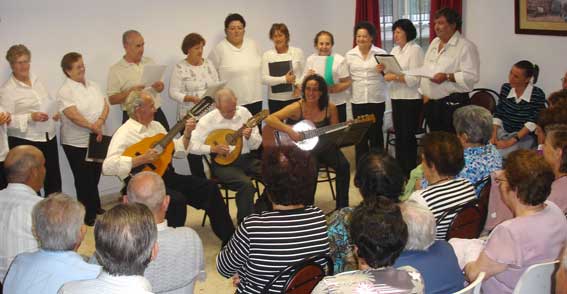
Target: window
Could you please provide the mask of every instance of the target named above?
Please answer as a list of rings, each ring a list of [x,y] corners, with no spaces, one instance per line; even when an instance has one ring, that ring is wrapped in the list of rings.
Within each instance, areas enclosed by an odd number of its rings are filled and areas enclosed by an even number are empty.
[[[416,43],[419,44],[425,52],[429,44],[430,0],[380,0],[380,20],[382,45],[383,49],[390,52],[394,45],[393,41],[392,24],[397,20],[403,18],[410,19],[416,28],[417,32]]]

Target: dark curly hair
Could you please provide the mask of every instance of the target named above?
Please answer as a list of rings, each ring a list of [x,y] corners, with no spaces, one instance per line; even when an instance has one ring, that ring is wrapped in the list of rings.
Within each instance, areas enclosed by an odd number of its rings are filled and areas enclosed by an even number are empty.
[[[434,166],[440,176],[456,176],[461,171],[465,164],[464,157],[464,150],[461,143],[455,134],[442,131],[437,131],[426,134],[421,141],[423,148],[422,155],[428,167]]]
[[[541,204],[546,200],[551,191],[551,185],[554,180],[554,175],[550,166],[542,157],[532,150],[518,150],[509,154],[504,164],[505,175],[511,189],[517,191],[517,196],[522,203],[533,206]]]
[[[398,19],[397,21],[393,23],[392,28],[392,32],[393,32],[398,28],[405,32],[406,36],[407,42],[409,42],[415,39],[417,35],[417,32],[415,27],[412,22],[408,19]]]
[[[321,93],[321,96],[319,98],[318,105],[320,110],[323,110],[328,106],[329,102],[329,97],[327,84],[322,76],[315,74],[308,76],[303,80],[302,85],[302,99],[305,99],[305,90],[307,82],[314,80],[318,83],[318,89]]]
[[[556,125],[546,130],[546,140],[547,140],[546,144],[550,144],[553,149],[562,149],[562,155],[560,160],[559,171],[563,173],[567,173],[567,125]]]
[[[397,203],[402,192],[405,177],[403,172],[397,161],[385,152],[376,150],[372,150],[364,155],[359,159],[354,180],[354,184],[359,190],[364,200],[377,198],[379,196],[383,196]]]
[[[242,23],[244,29],[246,26],[246,22],[242,15],[241,15],[237,13],[232,13],[228,15],[227,15],[226,19],[225,17],[224,26],[225,30],[228,29],[230,23],[234,21],[238,21],[241,23]]]
[[[353,35],[354,33],[354,37],[356,37],[357,31],[360,29],[365,29],[368,33],[374,42],[375,39],[376,41],[376,30],[375,25],[367,21],[361,21],[355,25]]]
[[[456,30],[460,30],[462,26],[462,19],[458,12],[450,8],[444,8],[438,9],[435,13],[434,18],[435,20],[441,17],[445,17],[445,18],[449,24],[453,24],[456,25]]]
[[[370,267],[377,268],[394,265],[393,264],[405,247],[408,239],[408,231],[407,226],[403,219],[399,206],[387,198],[379,197],[374,201],[365,201],[355,208],[351,217],[350,232],[353,243],[357,246],[357,253],[358,257],[363,258]]]
[[[275,204],[284,205],[311,204],[315,187],[316,164],[310,154],[301,150],[294,146],[271,146],[263,149],[262,172],[262,177],[267,190],[270,201]]]

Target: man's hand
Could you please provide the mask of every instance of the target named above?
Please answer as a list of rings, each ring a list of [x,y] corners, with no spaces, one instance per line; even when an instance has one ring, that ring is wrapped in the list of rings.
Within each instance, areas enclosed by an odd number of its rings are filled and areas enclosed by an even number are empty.
[[[230,153],[230,150],[228,146],[223,144],[217,144],[219,145],[215,145],[211,146],[211,153],[215,153],[221,155],[226,155]]]
[[[431,80],[435,83],[440,84],[446,81],[447,81],[447,74],[443,73],[439,73],[435,74]]]
[[[244,128],[242,132],[243,136],[247,139],[249,139],[251,135],[252,131],[252,128]]]
[[[159,93],[161,93],[163,91],[164,87],[164,83],[161,81],[157,81],[152,84],[152,88]]]
[[[43,112],[32,112],[31,114],[31,118],[33,121],[40,122],[44,122],[48,120],[49,118],[48,114]]]
[[[152,148],[142,155],[140,155],[143,164],[150,163],[151,163],[158,159],[160,155],[160,153],[154,149]]]
[[[191,118],[187,120],[185,124],[184,137],[188,139],[191,137],[192,130],[193,131],[196,127],[196,125],[197,123],[195,118]]]

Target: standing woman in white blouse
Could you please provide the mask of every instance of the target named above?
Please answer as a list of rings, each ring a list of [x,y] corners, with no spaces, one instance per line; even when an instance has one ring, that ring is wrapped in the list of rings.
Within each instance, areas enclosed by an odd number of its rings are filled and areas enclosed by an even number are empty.
[[[298,80],[303,72],[304,60],[304,56],[303,52],[300,48],[289,46],[290,34],[286,25],[282,23],[274,23],[269,32],[269,36],[274,44],[274,48],[264,52],[262,59],[262,80],[264,84],[268,85],[268,105],[270,113],[274,113],[288,105],[298,100],[300,95],[299,90],[299,84],[302,82]],[[271,76],[269,67],[271,63],[282,62],[287,62],[291,62],[291,70],[284,75],[280,76]],[[287,84],[291,85],[291,91],[278,91],[277,86]]]
[[[393,73],[386,73],[384,76],[385,81],[390,82],[389,89],[393,113],[393,120],[395,132],[395,150],[396,158],[404,171],[408,176],[410,171],[416,167],[417,163],[417,142],[415,136],[417,130],[423,105],[422,98],[418,91],[419,82],[420,78],[413,76],[402,75],[397,75]],[[392,25],[394,43],[397,45],[391,51],[404,71],[422,67],[423,63],[424,55],[423,51],[419,45],[413,42],[417,35],[416,28],[409,19],[399,19]],[[384,71],[384,66],[379,64],[378,68]]]
[[[90,226],[94,225],[97,214],[105,213],[101,206],[98,185],[101,176],[102,162],[85,161],[90,133],[96,134],[96,140],[100,142],[102,138],[104,125],[109,111],[109,106],[99,86],[94,82],[86,80],[84,63],[81,53],[71,52],[64,55],[61,61],[62,69],[67,78],[57,95],[59,109],[63,114],[61,122],[61,143],[70,165],[73,175],[77,198],[85,207],[86,212],[84,222]]]
[[[334,37],[329,31],[319,31],[314,38],[314,46],[317,52],[309,56],[307,59],[302,79],[310,75],[317,74],[322,76],[328,85],[330,101],[336,105],[340,122],[345,122],[347,117],[346,112],[346,103],[348,99],[348,90],[352,82],[346,61],[342,55],[331,52],[334,45]]]
[[[218,71],[220,80],[227,82],[226,87],[232,90],[237,98],[239,105],[245,107],[254,115],[262,110],[262,105],[261,57],[261,53],[255,41],[244,37],[245,32],[246,22],[240,14],[236,13],[232,13],[227,16],[224,23],[226,38],[216,45],[208,57]]]
[[[218,74],[212,62],[203,58],[203,49],[206,43],[205,39],[200,34],[194,33],[190,33],[184,38],[181,48],[184,54],[186,54],[186,58],[177,63],[172,72],[169,89],[169,93],[170,97],[178,102],[178,111],[177,120],[182,119],[186,114],[195,104],[199,102],[209,86],[219,82]],[[202,178],[206,178],[201,155],[189,154],[187,157],[192,175],[197,176]]]
[[[364,21],[357,24],[354,29],[354,33],[357,45],[346,53],[346,57],[351,77],[353,81],[352,88],[352,111],[353,117],[368,114],[374,114],[376,117],[376,124],[371,125],[368,131],[363,138],[355,147],[357,163],[362,155],[368,152],[370,148],[381,150],[383,149],[383,134],[382,129],[387,90],[387,86],[374,58],[374,54],[386,54],[386,51],[373,45],[376,35],[376,30],[373,24]]]
[[[43,185],[45,196],[55,192],[61,192],[61,177],[59,163],[58,150],[55,125],[60,116],[56,110],[56,101],[50,97],[48,92],[38,78],[30,72],[31,53],[26,46],[20,44],[11,46],[7,51],[6,58],[10,64],[12,74],[0,89],[0,104],[11,116],[11,121],[8,127],[8,141],[10,148],[22,145],[32,145],[41,150],[45,158],[46,175]]]

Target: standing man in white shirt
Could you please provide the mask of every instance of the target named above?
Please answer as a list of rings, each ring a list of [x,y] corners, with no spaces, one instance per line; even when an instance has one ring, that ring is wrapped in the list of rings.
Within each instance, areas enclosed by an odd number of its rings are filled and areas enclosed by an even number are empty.
[[[159,256],[150,263],[144,274],[151,284],[155,293],[193,293],[194,286],[196,279],[205,280],[205,268],[203,248],[201,240],[195,231],[187,227],[172,228],[167,226],[165,216],[170,200],[170,196],[166,194],[165,184],[160,176],[152,172],[145,171],[133,176],[127,187],[127,197],[123,198],[126,203],[138,203],[145,204],[152,212],[157,225],[159,249]]]
[[[212,162],[212,172],[224,184],[229,188],[236,190],[237,217],[238,223],[253,212],[254,205],[253,201],[256,190],[251,180],[251,177],[260,178],[261,170],[261,161],[249,152],[258,148],[262,142],[262,138],[257,127],[252,128],[244,128],[243,133],[243,145],[240,157],[236,161],[229,165],[220,165]],[[190,152],[196,154],[214,154],[225,155],[232,151],[227,145],[219,144],[214,146],[205,144],[208,135],[215,130],[222,129],[231,129],[236,131],[246,123],[252,116],[248,109],[242,106],[237,106],[237,98],[232,90],[225,88],[218,91],[215,96],[217,109],[210,112],[201,118],[192,136]]]
[[[462,22],[461,18],[457,12],[448,8],[442,8],[435,13],[435,32],[438,36],[431,42],[424,59],[424,67],[435,73],[433,78],[421,77],[420,91],[424,96],[424,112],[430,131],[445,131],[454,132],[452,121],[452,114],[458,108],[470,104],[470,100],[468,94],[479,80],[480,64],[479,55],[475,44],[461,36],[458,30],[461,28]]]
[[[122,39],[125,55],[116,63],[110,68],[107,85],[107,94],[111,105],[120,104],[123,111],[123,122],[129,119],[124,107],[124,103],[129,94],[135,90],[143,90],[145,86],[141,84],[141,79],[145,65],[152,65],[156,63],[152,59],[144,56],[144,38],[137,30],[129,30],[123,33]],[[160,94],[164,89],[164,83],[161,81],[155,81],[147,91],[152,95],[156,109],[155,118],[169,131],[169,126],[167,119],[161,108],[161,99]]]
[[[20,145],[10,150],[4,163],[5,167],[8,186],[0,192],[0,237],[0,281],[3,280],[6,273],[12,261],[17,254],[34,251],[38,248],[38,244],[32,232],[32,212],[34,205],[42,200],[37,194],[42,187],[46,172],[45,165],[45,159],[42,152],[38,148],[28,145]]]

